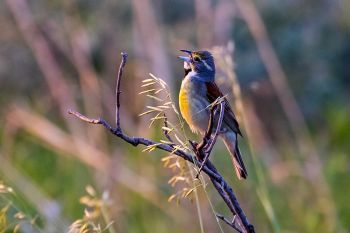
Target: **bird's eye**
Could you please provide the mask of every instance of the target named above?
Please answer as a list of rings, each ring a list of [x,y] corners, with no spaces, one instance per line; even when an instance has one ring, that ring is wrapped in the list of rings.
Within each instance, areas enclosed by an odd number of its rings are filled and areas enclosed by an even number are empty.
[[[196,57],[193,58],[193,60],[197,62],[200,61],[200,58],[196,56]]]

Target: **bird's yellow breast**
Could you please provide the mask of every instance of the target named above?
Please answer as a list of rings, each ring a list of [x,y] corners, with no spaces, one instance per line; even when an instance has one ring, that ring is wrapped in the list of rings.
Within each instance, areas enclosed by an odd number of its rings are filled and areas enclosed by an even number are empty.
[[[179,105],[182,116],[189,126],[193,132],[205,131],[207,127],[209,117],[209,113],[207,109],[209,103],[205,94],[206,88],[204,82],[189,79],[191,77],[185,77],[182,82],[181,88],[179,94]]]
[[[188,92],[187,88],[182,86],[179,93],[179,103],[180,111],[182,115],[182,116],[187,122],[191,121],[189,101],[188,95],[187,90]]]

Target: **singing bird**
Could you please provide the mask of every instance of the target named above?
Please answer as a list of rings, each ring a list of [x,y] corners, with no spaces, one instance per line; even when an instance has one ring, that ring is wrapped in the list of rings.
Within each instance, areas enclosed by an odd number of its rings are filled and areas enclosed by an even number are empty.
[[[238,145],[238,135],[242,135],[234,113],[231,108],[226,98],[225,98],[215,82],[215,68],[214,59],[211,53],[207,51],[199,51],[179,50],[186,53],[189,56],[179,56],[184,62],[185,75],[182,82],[179,94],[179,105],[181,114],[193,132],[204,134],[208,126],[210,114],[210,110],[208,106],[220,97],[223,97],[225,105],[223,119],[221,128],[219,131],[219,136],[223,141],[229,152],[237,175],[239,179],[247,177],[247,173]]]

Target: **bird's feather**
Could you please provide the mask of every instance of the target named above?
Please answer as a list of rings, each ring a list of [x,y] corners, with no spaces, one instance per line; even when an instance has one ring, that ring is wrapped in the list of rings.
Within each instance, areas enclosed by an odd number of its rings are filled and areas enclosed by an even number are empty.
[[[245,180],[248,175],[247,171],[244,164],[242,156],[238,147],[238,145],[237,134],[232,132],[227,132],[221,135],[221,136],[231,156],[231,159],[233,164],[236,171],[237,177],[240,179],[244,178]]]

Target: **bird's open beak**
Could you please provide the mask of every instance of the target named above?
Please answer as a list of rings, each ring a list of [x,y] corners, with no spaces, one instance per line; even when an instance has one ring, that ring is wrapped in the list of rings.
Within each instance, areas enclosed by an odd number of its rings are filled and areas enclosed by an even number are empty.
[[[189,56],[190,57],[184,56],[179,56],[177,57],[184,61],[188,63],[192,63],[191,62],[192,51],[188,50],[181,50],[179,51],[184,52],[188,54]]]

